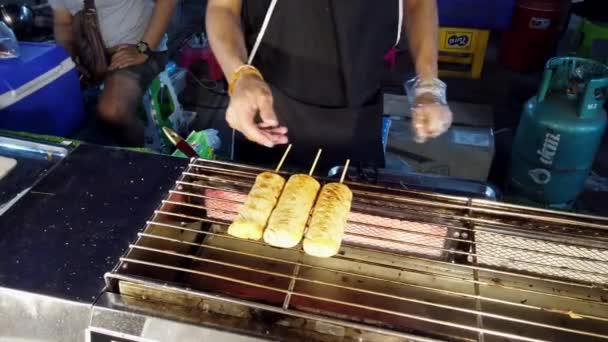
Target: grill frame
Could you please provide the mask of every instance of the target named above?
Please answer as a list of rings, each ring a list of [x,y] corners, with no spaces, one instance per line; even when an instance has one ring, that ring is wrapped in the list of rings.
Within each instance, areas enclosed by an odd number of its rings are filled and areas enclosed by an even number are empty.
[[[344,246],[351,253],[370,253],[394,260],[406,260],[415,266],[431,264],[428,275],[449,282],[462,282],[468,285],[469,292],[465,293],[397,280],[387,280],[380,277],[369,279],[448,296],[468,298],[474,306],[467,308],[452,307],[409,297],[405,299],[407,303],[444,309],[473,316],[475,323],[465,327],[445,320],[437,324],[432,317],[419,317],[405,313],[402,317],[416,322],[430,323],[443,327],[468,330],[469,334],[453,336],[444,332],[437,335],[427,334],[416,326],[411,327],[415,332],[391,329],[381,324],[364,324],[350,317],[342,318],[331,317],[325,314],[312,314],[290,306],[291,297],[303,294],[293,290],[299,280],[296,275],[309,266],[304,262],[295,262],[283,305],[270,305],[250,300],[245,300],[210,291],[204,291],[170,283],[157,277],[140,277],[128,270],[135,265],[152,266],[137,258],[141,251],[200,262],[204,261],[190,258],[199,252],[170,251],[157,247],[148,247],[150,239],[156,239],[153,229],[166,224],[157,222],[163,217],[176,215],[166,209],[174,206],[185,207],[194,211],[201,210],[200,204],[182,203],[180,196],[200,197],[205,195],[188,191],[200,187],[192,182],[193,179],[202,179],[224,190],[226,185],[238,188],[243,192],[252,184],[255,176],[264,169],[217,161],[192,160],[188,168],[177,181],[175,187],[164,201],[116,267],[105,276],[109,291],[121,293],[121,281],[178,295],[193,296],[310,320],[411,340],[424,340],[427,336],[471,340],[491,340],[499,337],[515,340],[543,340],[522,336],[502,329],[501,325],[486,322],[496,320],[539,328],[544,323],[532,324],[524,318],[509,316],[501,305],[509,309],[545,313],[549,316],[558,316],[576,327],[578,321],[608,323],[608,303],[603,301],[608,295],[608,281],[593,281],[588,277],[573,279],[537,273],[525,268],[505,269],[481,258],[493,258],[503,263],[526,262],[511,258],[478,253],[476,234],[506,236],[585,248],[591,247],[608,251],[608,219],[578,214],[568,214],[467,198],[361,184],[349,184],[355,196],[352,210],[376,213],[383,212],[394,218],[413,219],[415,209],[428,208],[432,213],[416,213],[425,223],[448,225],[440,253],[435,255],[421,254],[402,255],[393,251],[368,251],[362,246]],[[218,239],[234,239],[239,245],[264,243],[238,240],[216,231],[206,232],[180,225],[166,228]],[[604,315],[581,314],[563,307],[552,307],[551,299],[568,303],[597,306]],[[494,291],[500,289],[520,298],[530,295],[534,304],[503,299]],[[178,213],[178,218],[195,221],[201,219],[218,223],[226,223],[198,216]],[[204,238],[198,242],[184,243],[192,249],[211,248]],[[346,254],[335,258],[341,262],[363,262]],[[608,331],[600,329],[601,334],[574,336],[608,339]],[[572,328],[542,327],[553,332],[569,334]],[[174,268],[161,264],[160,269],[189,273],[193,270]],[[183,244],[183,237],[176,239],[165,237],[165,244]],[[350,276],[364,278],[368,275],[341,271]],[[484,312],[483,306],[500,306],[493,311]],[[387,299],[404,301],[398,296],[387,295]],[[489,242],[488,248],[497,247],[498,242]],[[369,264],[374,267],[392,268],[380,262],[381,266]],[[452,277],[454,273],[465,278],[459,280]],[[581,235],[593,233],[593,240]],[[402,272],[423,272],[403,269]],[[350,302],[363,311],[367,309]],[[579,269],[582,275],[590,272]],[[608,270],[600,276],[608,277]],[[555,288],[563,291],[556,295]],[[298,245],[300,256],[304,252]],[[494,298],[483,293],[493,293]],[[598,261],[607,265],[607,260]]]

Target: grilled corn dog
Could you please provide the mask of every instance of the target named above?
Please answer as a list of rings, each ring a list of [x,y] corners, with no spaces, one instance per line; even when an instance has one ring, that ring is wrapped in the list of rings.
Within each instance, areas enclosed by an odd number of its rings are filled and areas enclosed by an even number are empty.
[[[346,185],[339,183],[330,183],[323,186],[315,205],[310,223],[305,235],[303,243],[304,250],[307,254],[318,257],[330,257],[336,254],[340,248],[351,206],[352,198],[352,192]]]
[[[267,228],[264,233],[264,241],[269,244],[276,247],[291,248],[298,244],[302,238],[309,215],[320,187],[320,184],[313,178],[307,175],[302,174],[298,174],[290,177],[285,186],[276,206],[269,219]]]
[[[244,204],[237,217],[229,227],[227,233],[233,236],[245,239],[259,240],[262,236],[269,217],[276,204],[285,183],[285,179],[281,176],[277,174],[269,172],[263,172],[257,176],[254,184]]]

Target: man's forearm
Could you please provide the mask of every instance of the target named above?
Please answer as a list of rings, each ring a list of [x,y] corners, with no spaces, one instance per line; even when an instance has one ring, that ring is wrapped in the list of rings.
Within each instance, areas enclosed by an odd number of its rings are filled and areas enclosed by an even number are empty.
[[[76,57],[76,51],[74,43],[75,42],[73,33],[71,25],[61,24],[54,24],[54,35],[56,43],[64,47],[71,57],[74,58]]]
[[[438,73],[438,16],[436,0],[405,0],[405,4],[404,8],[405,14],[405,27],[411,55],[414,61],[417,75],[423,78],[430,78],[437,77]]]
[[[247,52],[240,19],[241,2],[238,0],[210,0],[207,10],[206,23],[206,27],[211,47],[226,77],[229,78],[235,69],[247,62]]]
[[[177,2],[177,0],[156,0],[154,10],[150,22],[144,35],[142,41],[146,42],[152,50],[156,50],[167,30],[171,20],[173,12]]]

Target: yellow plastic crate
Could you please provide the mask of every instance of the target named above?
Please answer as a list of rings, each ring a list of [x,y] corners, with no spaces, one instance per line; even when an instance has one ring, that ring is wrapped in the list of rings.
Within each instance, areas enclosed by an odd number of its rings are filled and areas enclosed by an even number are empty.
[[[441,64],[439,69],[440,76],[444,76],[467,77],[475,79],[479,79],[483,69],[490,31],[486,30],[465,28],[449,27],[440,27],[439,56],[439,62],[452,64],[469,65],[468,71],[451,70],[441,69]]]

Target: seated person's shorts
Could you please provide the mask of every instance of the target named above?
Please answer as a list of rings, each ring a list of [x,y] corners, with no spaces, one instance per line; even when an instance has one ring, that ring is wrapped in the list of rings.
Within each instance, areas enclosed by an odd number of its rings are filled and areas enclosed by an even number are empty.
[[[110,77],[113,75],[119,74],[127,76],[131,78],[137,79],[140,88],[142,92],[146,90],[154,79],[163,71],[168,61],[168,53],[165,51],[155,51],[150,53],[147,61],[142,64],[130,66],[125,68],[113,70],[107,73],[106,77]]]

